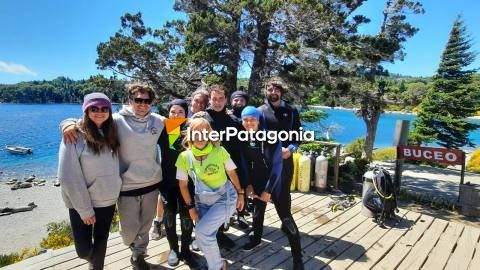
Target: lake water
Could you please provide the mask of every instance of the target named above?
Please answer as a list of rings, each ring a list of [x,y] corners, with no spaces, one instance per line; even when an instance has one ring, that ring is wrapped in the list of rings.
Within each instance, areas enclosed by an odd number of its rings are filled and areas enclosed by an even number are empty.
[[[46,105],[40,104],[0,104],[0,179],[5,179],[11,177],[22,177],[32,174],[39,176],[56,176],[58,157],[58,149],[61,138],[59,124],[61,120],[71,117],[79,117],[81,113],[81,105],[61,104]],[[321,123],[326,126],[335,125],[339,127],[336,132],[331,133],[332,138],[343,144],[349,143],[357,138],[365,135],[365,126],[362,120],[356,117],[352,111],[328,109],[323,109],[330,116]],[[383,114],[380,120],[375,146],[379,148],[391,146],[392,144],[396,120],[413,120],[416,116],[400,114]],[[25,155],[13,155],[4,150],[4,144],[18,144],[33,148],[33,154]],[[480,143],[480,129],[470,134],[473,140],[478,146]],[[314,127],[307,124],[306,129]]]

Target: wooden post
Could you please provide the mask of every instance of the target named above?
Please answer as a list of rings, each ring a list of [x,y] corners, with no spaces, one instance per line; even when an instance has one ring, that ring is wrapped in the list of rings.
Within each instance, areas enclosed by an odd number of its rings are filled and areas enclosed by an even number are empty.
[[[397,147],[402,145],[406,145],[408,144],[409,122],[408,120],[397,120],[395,129],[393,145]],[[398,158],[398,147],[397,149],[397,156],[395,169],[394,182],[395,191],[397,195],[399,194],[400,190],[402,173],[404,160]]]
[[[334,175],[334,179],[335,189],[338,189],[338,186],[339,170],[340,156],[341,144],[338,144],[336,147],[336,156],[335,160]]]
[[[457,202],[461,202],[461,198],[463,194],[462,193],[462,187],[464,184],[465,165],[465,161],[466,157],[465,156],[465,152],[462,151],[461,160],[462,158],[461,171],[460,180],[459,191],[459,195],[457,201]]]

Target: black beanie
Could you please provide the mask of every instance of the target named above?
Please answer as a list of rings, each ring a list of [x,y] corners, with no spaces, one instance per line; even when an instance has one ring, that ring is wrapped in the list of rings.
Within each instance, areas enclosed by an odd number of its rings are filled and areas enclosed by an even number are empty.
[[[168,106],[168,110],[170,110],[173,105],[177,105],[182,107],[183,108],[185,112],[185,117],[188,113],[188,105],[186,101],[182,99],[175,99],[171,101]]]
[[[233,101],[234,98],[240,97],[244,98],[247,104],[248,104],[248,100],[249,101],[247,93],[246,93],[242,91],[236,91],[231,94],[230,101]]]

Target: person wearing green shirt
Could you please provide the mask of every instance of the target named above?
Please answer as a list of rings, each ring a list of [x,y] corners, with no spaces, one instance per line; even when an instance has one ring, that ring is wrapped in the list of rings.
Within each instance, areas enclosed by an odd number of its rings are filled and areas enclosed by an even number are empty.
[[[226,269],[228,263],[221,258],[220,250],[216,238],[216,234],[221,224],[229,221],[230,216],[234,213],[236,208],[242,211],[244,204],[244,192],[240,185],[236,170],[236,166],[225,149],[220,146],[220,141],[213,141],[208,138],[208,134],[212,129],[208,121],[203,118],[190,119],[183,143],[186,150],[180,154],[176,162],[177,172],[177,177],[182,195],[190,216],[196,224],[195,230],[196,240],[206,259],[209,269]],[[195,184],[194,201],[191,196],[188,187],[189,176]],[[203,134],[196,133],[204,130],[208,132]]]

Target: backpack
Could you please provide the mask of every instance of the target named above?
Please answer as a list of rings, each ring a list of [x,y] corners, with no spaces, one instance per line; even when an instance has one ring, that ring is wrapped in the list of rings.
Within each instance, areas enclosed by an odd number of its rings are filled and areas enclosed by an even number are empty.
[[[372,214],[378,224],[382,226],[387,219],[397,219],[395,213],[398,213],[397,203],[397,199],[392,178],[389,172],[382,168],[376,167],[366,172],[363,177],[364,185],[363,183],[362,199],[363,207],[367,208]]]

